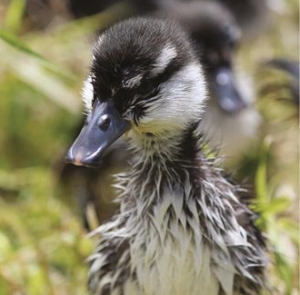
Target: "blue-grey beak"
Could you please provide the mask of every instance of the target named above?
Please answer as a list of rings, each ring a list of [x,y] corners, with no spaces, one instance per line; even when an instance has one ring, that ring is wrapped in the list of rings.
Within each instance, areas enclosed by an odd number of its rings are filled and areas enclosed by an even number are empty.
[[[235,79],[233,75],[232,71],[230,67],[220,67],[215,70],[212,74],[212,90],[213,94],[216,99],[221,110],[229,114],[233,115],[238,113],[242,110],[248,106],[248,103],[237,89],[235,83]]]
[[[122,118],[114,106],[113,101],[101,102],[97,100],[94,105],[91,113],[87,118],[85,123],[79,135],[69,150],[66,157],[66,161],[74,164],[95,167],[100,165],[102,156],[109,147],[114,142],[123,134],[130,129],[130,124]]]

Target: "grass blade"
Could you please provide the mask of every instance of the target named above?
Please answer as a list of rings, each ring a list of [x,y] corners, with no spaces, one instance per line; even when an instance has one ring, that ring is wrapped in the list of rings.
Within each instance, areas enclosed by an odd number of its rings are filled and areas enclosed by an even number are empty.
[[[20,30],[24,13],[26,1],[24,0],[12,0],[7,10],[7,12],[5,20],[5,27],[10,31],[14,33],[18,33]]]
[[[45,66],[49,69],[62,76],[73,80],[75,78],[73,74],[60,67],[54,63],[50,61],[33,50],[21,41],[15,36],[9,32],[2,29],[2,31],[0,28],[0,37],[3,41],[17,49],[22,52],[36,59]]]

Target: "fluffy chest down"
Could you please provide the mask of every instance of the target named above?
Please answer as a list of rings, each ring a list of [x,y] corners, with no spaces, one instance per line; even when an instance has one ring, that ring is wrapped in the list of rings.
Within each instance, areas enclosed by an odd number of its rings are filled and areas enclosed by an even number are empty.
[[[115,271],[108,273],[102,279],[114,286],[109,289],[110,293],[100,293],[105,289],[105,284],[101,283],[95,287],[99,290],[94,294],[125,295],[206,295],[218,295],[220,291],[220,285],[213,271],[210,248],[205,242],[197,216],[186,216],[184,206],[193,206],[193,201],[188,205],[184,204],[182,195],[172,192],[164,194],[162,201],[155,205],[151,211],[143,214],[143,218],[136,218],[134,213],[128,218],[124,227],[116,230],[113,224],[102,227],[102,239],[129,239],[125,250],[122,246],[116,250],[121,256],[115,264]],[[105,246],[93,263],[92,269],[97,271],[96,267],[106,269],[107,260]],[[122,268],[127,268],[125,276],[122,272]],[[112,244],[107,251],[112,251]],[[120,277],[122,282],[117,283]]]
[[[132,248],[132,261],[136,263],[136,283],[129,281],[125,287],[125,295],[180,295],[184,294],[191,295],[204,295],[208,294],[215,295],[219,295],[219,283],[213,273],[211,266],[211,256],[210,249],[201,242],[196,246],[193,234],[187,232],[182,228],[178,228],[177,225],[173,225],[176,229],[173,233],[171,228],[171,231],[165,239],[163,244],[157,240],[146,246],[145,251],[136,251]],[[135,288],[137,283],[142,288]],[[150,235],[154,235],[158,233],[150,233]],[[199,235],[197,238],[201,239]],[[158,230],[153,228],[152,230]]]
[[[89,279],[89,286],[93,295],[224,295],[242,294],[249,295],[257,295],[263,284],[264,277],[263,273],[266,263],[261,241],[256,236],[256,231],[250,219],[252,215],[246,208],[239,203],[234,194],[234,188],[222,178],[218,178],[218,182],[213,183],[203,180],[200,185],[194,184],[190,181],[191,177],[186,170],[182,170],[181,177],[175,178],[180,174],[169,169],[168,177],[162,173],[133,173],[119,181],[118,186],[123,192],[120,197],[121,202],[120,213],[110,222],[100,227],[97,231],[102,237],[94,255],[90,257],[91,265]],[[141,162],[144,171],[154,171],[154,166],[144,168],[146,164]],[[239,223],[236,214],[242,221],[248,231]],[[147,178],[141,181],[141,175]]]

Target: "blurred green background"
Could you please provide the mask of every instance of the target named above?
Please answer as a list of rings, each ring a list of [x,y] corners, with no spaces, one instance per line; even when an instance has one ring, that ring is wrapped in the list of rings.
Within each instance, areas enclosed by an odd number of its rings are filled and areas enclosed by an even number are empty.
[[[75,135],[73,130],[81,116],[80,91],[89,63],[91,45],[95,37],[94,32],[105,26],[126,9],[124,2],[92,17],[74,20],[61,1],[53,1],[52,9],[38,19],[30,18],[25,12],[25,0],[1,1],[0,10],[0,154],[0,294],[60,295],[67,294],[87,294],[86,286],[87,268],[85,260],[93,248],[93,241],[87,238],[81,222],[79,211],[72,197],[63,193],[58,184],[56,165]],[[260,146],[245,162],[250,164],[253,157],[259,161],[252,168],[259,203],[255,206],[261,213],[259,224],[266,232],[272,243],[272,280],[281,294],[299,294],[298,263],[299,232],[298,228],[299,158],[298,107],[291,102],[289,89],[277,85],[289,84],[289,78],[279,72],[264,68],[262,62],[273,57],[282,56],[298,60],[299,40],[298,36],[299,18],[299,0],[281,0],[273,11],[274,19],[269,30],[250,43],[246,43],[239,48],[238,65],[253,75],[258,96],[257,106],[264,119]],[[243,169],[248,169],[244,163]]]

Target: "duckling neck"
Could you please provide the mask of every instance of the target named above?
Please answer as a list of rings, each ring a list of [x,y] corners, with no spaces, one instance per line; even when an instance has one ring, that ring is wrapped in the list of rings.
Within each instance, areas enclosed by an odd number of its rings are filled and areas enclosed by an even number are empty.
[[[164,167],[166,162],[174,161],[178,166],[178,162],[180,160],[184,161],[193,160],[196,156],[199,144],[197,137],[195,134],[196,129],[198,126],[198,121],[187,128],[182,130],[178,130],[171,132],[166,132],[160,135],[155,135],[147,133],[138,135],[132,139],[131,143],[132,151],[139,156],[140,162],[145,163],[152,164],[158,168]]]
[[[145,211],[152,210],[152,207],[159,203],[169,195],[180,194],[182,199],[189,194],[185,190],[191,186],[195,173],[200,168],[199,163],[201,151],[199,151],[200,141],[195,133],[197,123],[195,125],[181,132],[177,132],[165,137],[160,137],[148,136],[137,143],[133,148],[138,156],[138,160],[134,166],[127,173],[125,177],[121,179],[123,191],[123,198],[121,197],[121,202],[130,204],[131,209],[136,208]],[[132,202],[128,200],[135,202],[135,206],[132,206]],[[128,209],[127,206],[123,207]]]

